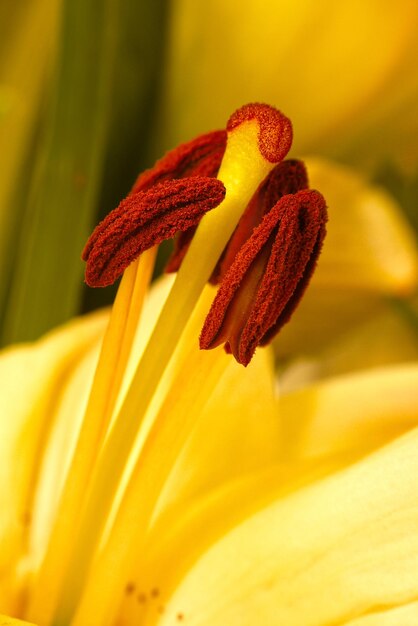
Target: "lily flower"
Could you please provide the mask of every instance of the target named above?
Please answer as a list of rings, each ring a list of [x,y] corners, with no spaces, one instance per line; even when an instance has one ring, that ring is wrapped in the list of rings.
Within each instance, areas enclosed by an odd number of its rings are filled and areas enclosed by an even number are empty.
[[[112,568],[94,570],[100,577],[121,579],[116,622],[101,616],[102,603],[107,604],[110,587],[104,584],[92,598],[85,592],[86,624],[238,624],[303,624],[323,626],[331,621],[359,626],[411,623],[417,618],[416,592],[416,450],[418,407],[418,364],[390,366],[334,378],[282,394],[278,405],[272,387],[273,373],[268,349],[258,352],[246,370],[221,351],[200,352],[189,346],[188,357],[208,359],[217,353],[226,366],[209,400],[190,403],[190,388],[177,387],[169,415],[174,421],[171,444],[175,444],[175,432],[192,406],[194,425],[159,496],[159,503],[143,544],[138,535],[120,537],[134,552],[142,545],[126,578]],[[40,607],[48,604],[54,573],[47,587],[39,586],[39,570],[57,511],[57,499],[65,474],[71,470],[71,453],[83,414],[108,313],[104,311],[76,320],[34,344],[5,350],[0,360],[2,416],[2,463],[1,484],[2,503],[0,611],[23,619],[28,616],[27,597],[38,595]],[[157,303],[160,307],[173,281],[170,276],[159,283],[150,294],[143,310],[142,327],[152,326]],[[170,448],[154,449],[149,462],[163,461]],[[74,538],[70,534],[58,548],[57,561]],[[3,616],[1,625],[18,626],[23,623]],[[181,376],[196,382],[193,367]],[[132,511],[131,527],[137,528],[137,511]],[[135,349],[136,357],[143,348],[138,336]],[[49,623],[39,614],[35,624]]]
[[[86,280],[92,286],[105,286],[124,274],[104,338],[95,374],[65,471],[59,480],[60,489],[42,555],[34,555],[37,582],[26,600],[27,615],[44,624],[91,623],[91,605],[106,586],[108,602],[101,598],[101,617],[95,608],[94,623],[111,623],[117,612],[125,584],[136,557],[143,549],[148,527],[158,509],[160,492],[195,422],[194,415],[203,406],[231,359],[218,350],[206,356],[187,337],[197,338],[212,295],[205,286],[222,256],[224,262],[219,270],[220,292],[235,284],[227,304],[214,300],[215,315],[227,318],[237,340],[227,339],[226,352],[232,351],[237,361],[247,367],[258,344],[265,344],[289,318],[311,277],[325,233],[326,209],[321,193],[307,189],[305,169],[292,163],[280,166],[293,141],[290,120],[268,105],[254,104],[240,108],[229,120],[226,131],[210,134],[174,150],[138,179],[130,195],[95,230],[82,253],[86,263]],[[154,328],[147,338],[140,361],[132,346],[154,260],[156,244],[180,231],[188,233],[187,251],[182,251],[181,265]],[[227,308],[235,298],[246,315],[232,319]],[[37,424],[33,439],[42,440],[49,427]],[[35,531],[42,535],[49,524],[34,523]],[[137,367],[131,377],[126,374],[130,358]],[[33,476],[25,475],[26,496]],[[27,531],[23,532],[23,543],[30,542]],[[234,248],[239,269],[230,253]],[[23,517],[27,520],[31,517],[27,509]]]
[[[276,396],[271,348],[265,346],[289,319],[313,273],[325,234],[326,204],[320,193],[309,189],[303,164],[283,161],[291,142],[291,124],[281,113],[264,105],[246,105],[231,117],[225,133],[199,139],[170,154],[138,179],[130,195],[95,230],[84,249],[87,282],[101,286],[123,275],[113,308],[72,322],[34,344],[7,349],[0,358],[2,453],[0,551],[0,611],[39,626],[210,625],[284,624],[315,626],[349,621],[367,624],[374,612],[410,618],[416,610],[416,520],[415,492],[418,365],[402,365],[334,379]],[[166,276],[148,290],[157,243],[181,230],[172,264],[178,265],[177,276]],[[4,616],[4,625],[19,623]]]

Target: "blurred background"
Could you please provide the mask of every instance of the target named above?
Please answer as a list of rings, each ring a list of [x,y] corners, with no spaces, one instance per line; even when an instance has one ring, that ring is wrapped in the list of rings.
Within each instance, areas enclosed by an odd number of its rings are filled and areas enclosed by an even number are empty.
[[[245,102],[264,101],[279,108],[293,120],[295,140],[291,156],[307,158],[312,186],[321,190],[329,203],[329,235],[316,277],[305,300],[275,345],[279,363],[294,362],[288,385],[318,364],[318,353],[323,373],[389,362],[415,359],[418,355],[416,294],[418,266],[416,245],[418,185],[418,71],[418,4],[413,0],[352,0],[348,2],[305,0],[152,0],[1,0],[0,11],[0,336],[2,345],[34,339],[70,317],[113,302],[114,288],[93,290],[85,287],[80,252],[94,225],[128,193],[138,173],[173,146],[209,130],[224,127],[230,114]],[[162,248],[156,273],[161,271],[168,246]]]

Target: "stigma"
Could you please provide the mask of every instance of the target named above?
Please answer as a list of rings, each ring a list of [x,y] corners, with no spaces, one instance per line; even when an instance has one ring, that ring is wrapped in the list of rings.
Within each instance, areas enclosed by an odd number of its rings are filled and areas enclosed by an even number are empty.
[[[200,338],[200,349],[210,349],[222,345],[244,366],[248,365],[257,347],[268,344],[290,317],[302,297],[314,270],[324,240],[327,215],[325,200],[318,191],[309,190],[307,173],[302,161],[284,160],[292,144],[292,126],[287,117],[271,106],[249,103],[230,116],[226,129],[205,134],[169,152],[149,170],[139,176],[130,193],[94,230],[83,251],[83,258],[86,262],[86,282],[91,286],[106,286],[114,282],[139,255],[166,239],[175,238],[174,249],[165,271],[178,272],[186,264],[182,277],[191,276],[192,271],[202,274],[201,279],[187,281],[197,285],[208,281],[220,287],[205,321]]]

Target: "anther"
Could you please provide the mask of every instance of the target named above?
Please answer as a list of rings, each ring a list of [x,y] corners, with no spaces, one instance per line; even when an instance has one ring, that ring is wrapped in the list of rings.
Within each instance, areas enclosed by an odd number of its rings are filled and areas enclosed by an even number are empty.
[[[167,180],[147,190],[130,195],[97,226],[85,246],[82,257],[87,262],[85,278],[89,286],[102,287],[112,284],[141,253],[166,239],[171,238],[179,231],[187,230],[199,222],[203,214],[221,203],[225,195],[225,188],[221,181],[214,178],[195,177],[178,180]]]
[[[257,346],[267,344],[290,318],[308,284],[316,264],[325,234],[327,215],[324,198],[317,191],[303,190],[293,195],[285,195],[272,208],[239,251],[223,279],[203,327],[200,339],[200,348],[210,349],[222,344],[233,354],[237,361],[245,366],[250,362]]]
[[[295,193],[308,187],[308,179],[306,169],[302,161],[293,159],[279,162],[261,184],[243,213],[233,234],[221,256],[210,279],[211,284],[218,284],[233,261],[238,251],[250,236],[253,230],[261,221],[263,217],[276,203],[282,196]],[[165,268],[165,272],[169,273],[178,271],[194,235],[196,226],[185,232],[181,232],[176,236],[174,249]]]
[[[166,180],[183,178],[193,176],[216,177],[226,148],[227,134],[226,130],[219,130],[202,135],[186,143],[182,144],[170,151],[155,164],[152,168],[145,171],[139,175],[132,189],[132,193],[146,190],[154,185]]]

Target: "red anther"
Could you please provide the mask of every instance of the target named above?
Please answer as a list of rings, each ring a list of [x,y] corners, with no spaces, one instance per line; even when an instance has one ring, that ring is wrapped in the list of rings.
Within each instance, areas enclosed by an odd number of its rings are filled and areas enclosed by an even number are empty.
[[[262,221],[236,255],[235,259],[225,275],[202,329],[200,344],[201,349],[210,349],[224,343],[227,350],[232,352],[237,361],[245,366],[250,362],[257,346],[267,344],[290,318],[310,280],[324,240],[327,217],[325,201],[319,191],[303,190],[293,195],[285,195],[275,205],[271,211],[264,216]]]
[[[291,147],[293,136],[292,126],[290,120],[279,111],[268,105],[257,103],[254,103],[245,105],[236,111],[229,119],[227,126],[227,131],[231,131],[244,122],[256,119],[259,123],[258,147],[261,153],[266,160],[272,163],[277,163],[285,157]]]
[[[210,279],[211,283],[215,285],[219,283],[232,263],[238,251],[251,235],[253,230],[261,221],[263,217],[276,203],[282,196],[295,193],[308,187],[308,179],[305,166],[302,161],[293,159],[283,161],[276,165],[267,177],[260,185],[244,212],[233,234],[221,256]],[[166,273],[177,272],[181,264],[195,233],[196,227],[193,227],[190,231],[182,232],[176,236],[174,249],[165,268]]]
[[[86,244],[82,257],[87,262],[85,278],[88,285],[96,287],[102,287],[112,284],[141,253],[166,239],[173,237],[176,232],[186,230],[198,223],[204,213],[220,204],[225,195],[224,184],[215,178],[193,177],[179,180],[168,180],[154,186],[150,189],[130,195],[97,226]]]
[[[265,215],[271,210],[281,197],[290,194],[294,194],[308,187],[308,179],[306,169],[302,161],[296,160],[286,160],[278,164],[261,184],[245,210],[211,278],[211,284],[218,284],[221,280],[233,262],[238,252],[251,235],[255,227],[259,225]]]
[[[165,180],[182,178],[194,176],[211,177],[216,177],[225,151],[227,135],[226,130],[219,130],[202,135],[171,150],[150,169],[140,174],[133,187],[132,193],[145,190]]]

